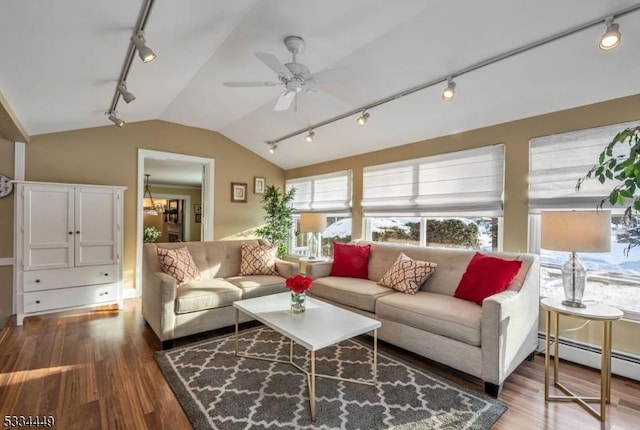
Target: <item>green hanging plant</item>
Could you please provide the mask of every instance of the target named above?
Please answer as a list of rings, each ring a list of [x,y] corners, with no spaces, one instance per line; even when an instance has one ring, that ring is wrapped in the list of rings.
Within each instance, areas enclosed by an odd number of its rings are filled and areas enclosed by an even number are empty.
[[[277,254],[279,258],[283,258],[287,255],[288,247],[288,241],[293,223],[291,216],[292,214],[292,203],[295,196],[295,187],[287,192],[281,192],[277,186],[270,185],[265,188],[262,200],[263,208],[267,214],[263,217],[265,224],[254,231],[258,237],[265,239],[278,248]]]
[[[629,228],[625,238],[621,238],[628,244],[624,254],[629,254],[629,250],[640,245],[640,228],[637,217],[640,212],[640,196],[638,192],[640,188],[640,126],[625,129],[618,133],[602,152],[599,156],[598,162],[577,182],[576,188],[578,192],[585,179],[596,179],[603,184],[608,181],[619,181],[620,183],[614,187],[606,199],[602,200],[597,207],[601,208],[607,202],[614,206],[626,206],[624,217],[629,224]],[[614,155],[615,148],[626,145],[630,146],[629,155]]]

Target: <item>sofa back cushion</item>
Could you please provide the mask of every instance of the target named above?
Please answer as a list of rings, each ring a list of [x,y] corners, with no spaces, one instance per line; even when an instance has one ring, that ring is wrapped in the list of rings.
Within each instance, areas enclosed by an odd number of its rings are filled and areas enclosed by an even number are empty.
[[[144,244],[144,262],[146,269],[152,272],[159,272],[161,270],[157,255],[157,248],[165,248],[174,249],[181,248],[186,246],[190,253],[196,266],[199,270],[203,279],[212,278],[226,278],[238,275],[240,269],[241,253],[241,248],[242,244],[251,244],[256,245],[267,243],[257,239],[248,239],[246,240],[240,240],[196,242],[154,243],[150,243]]]
[[[401,251],[412,259],[432,262],[437,264],[437,268],[422,286],[421,290],[453,296],[462,277],[465,272],[469,262],[477,250],[425,247],[364,241],[358,241],[359,244],[371,244],[371,250],[369,262],[369,279],[373,281],[378,282],[395,262]],[[523,261],[519,272],[507,289],[519,291],[523,284],[529,269],[537,257],[533,254],[486,252],[485,254],[502,258]]]

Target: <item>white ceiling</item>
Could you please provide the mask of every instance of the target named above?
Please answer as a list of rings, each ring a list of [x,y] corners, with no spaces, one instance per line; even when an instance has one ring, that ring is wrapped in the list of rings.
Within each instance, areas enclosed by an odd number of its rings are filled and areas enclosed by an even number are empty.
[[[440,100],[441,84],[371,110],[371,117],[366,127],[356,127],[353,116],[316,130],[316,139],[310,145],[300,136],[284,141],[272,156],[265,142],[459,70],[469,65],[638,3],[630,0],[487,0],[483,1],[389,0],[226,0],[156,0],[146,28],[147,42],[159,57],[147,65],[135,58],[127,86],[138,98],[129,105],[121,101],[117,113],[128,122],[157,119],[214,130],[287,169],[619,97],[640,93],[639,67],[640,63],[640,11],[617,19],[624,37],[620,48],[605,53],[596,47],[605,25],[600,25],[457,78],[457,95],[453,103]],[[0,10],[0,89],[30,135],[106,125],[104,112],[108,109],[142,1],[114,0],[103,2],[80,0],[3,0]],[[320,87],[333,98],[301,94],[297,111],[275,112],[271,109],[281,91],[279,87],[231,88],[221,85],[226,81],[274,80],[275,74],[254,56],[255,51],[271,53],[286,63],[292,59],[281,41],[288,35],[301,35],[306,41],[306,49],[297,59],[315,72],[339,67],[342,81]]]
[[[149,175],[149,184],[161,186],[163,185],[193,187],[202,187],[203,166],[202,164],[146,158],[144,162],[144,173]]]

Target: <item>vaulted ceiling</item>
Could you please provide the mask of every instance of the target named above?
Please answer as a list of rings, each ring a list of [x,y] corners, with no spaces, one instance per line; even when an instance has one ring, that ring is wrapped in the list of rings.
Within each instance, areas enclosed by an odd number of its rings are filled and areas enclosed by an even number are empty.
[[[157,119],[214,130],[284,168],[292,168],[568,108],[640,93],[639,67],[640,63],[640,11],[617,18],[624,39],[618,49],[605,52],[596,47],[605,24],[598,25],[456,78],[456,99],[445,103],[440,96],[444,82],[370,110],[371,117],[365,128],[356,126],[355,115],[317,129],[314,143],[306,143],[303,134],[283,141],[274,155],[264,143],[457,71],[481,61],[634,5],[638,0],[491,0],[479,1],[395,0],[232,0],[156,0],[146,28],[146,42],[157,53],[157,60],[144,65],[136,56],[127,83],[137,99],[129,104],[120,101],[117,114],[128,122]],[[97,1],[75,0],[2,0],[0,8],[0,90],[29,135],[107,125],[104,113],[108,108],[143,1],[121,0]],[[254,55],[257,51],[273,54],[283,63],[292,61],[282,39],[295,34],[305,39],[307,48],[296,59],[314,72],[337,68],[332,80],[318,83],[319,93],[299,92],[297,107],[281,112],[272,110],[282,87],[229,88],[222,84],[227,81],[275,81],[277,75]]]

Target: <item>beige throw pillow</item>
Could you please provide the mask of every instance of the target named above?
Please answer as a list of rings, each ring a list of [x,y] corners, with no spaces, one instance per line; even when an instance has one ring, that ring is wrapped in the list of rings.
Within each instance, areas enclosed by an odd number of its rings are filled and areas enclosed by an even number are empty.
[[[192,281],[201,279],[201,275],[189,251],[186,247],[173,249],[158,248],[158,256],[161,268],[161,270],[174,278],[178,281],[178,287],[182,286]]]
[[[402,253],[400,255],[378,283],[380,285],[391,288],[400,292],[408,294],[416,294],[422,284],[431,276],[438,264],[425,261],[414,260]]]
[[[273,246],[244,244],[241,247],[241,251],[240,276],[253,275],[277,275],[276,264],[277,247]]]

